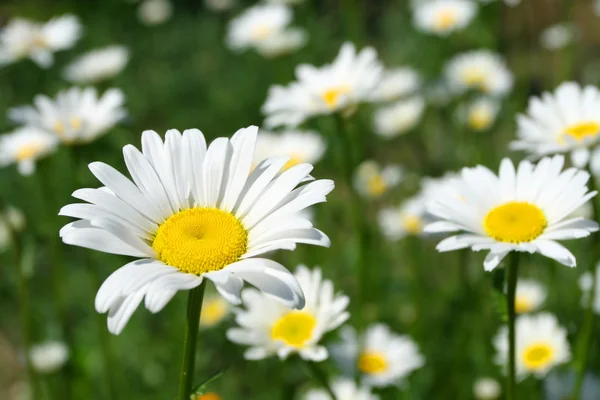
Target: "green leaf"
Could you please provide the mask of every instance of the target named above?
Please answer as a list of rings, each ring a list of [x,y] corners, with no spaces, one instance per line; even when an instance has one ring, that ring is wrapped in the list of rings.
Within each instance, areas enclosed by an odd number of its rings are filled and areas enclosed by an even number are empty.
[[[226,371],[229,367],[230,366],[226,366],[226,367],[216,373],[198,385],[193,391],[192,396],[196,397],[194,396],[202,395],[206,394],[207,388],[208,385],[222,376]]]

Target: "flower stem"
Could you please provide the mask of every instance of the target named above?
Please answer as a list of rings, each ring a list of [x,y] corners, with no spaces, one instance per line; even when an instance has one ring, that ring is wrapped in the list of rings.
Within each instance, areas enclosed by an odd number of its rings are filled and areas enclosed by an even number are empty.
[[[330,385],[326,374],[319,366],[316,362],[306,361],[304,363],[306,366],[309,373],[328,393],[332,400],[336,400],[336,396],[332,389]]]
[[[184,340],[184,350],[183,359],[180,372],[179,391],[177,400],[189,400],[191,395],[194,375],[196,346],[198,337],[199,323],[206,282],[205,278],[201,285],[189,291],[187,310],[187,323],[186,332]]]
[[[510,253],[510,259],[506,269],[507,295],[506,293],[508,320],[508,338],[509,342],[507,383],[506,396],[506,400],[516,400],[516,348],[515,321],[516,317],[515,308],[515,298],[519,257],[519,253],[514,251]]]

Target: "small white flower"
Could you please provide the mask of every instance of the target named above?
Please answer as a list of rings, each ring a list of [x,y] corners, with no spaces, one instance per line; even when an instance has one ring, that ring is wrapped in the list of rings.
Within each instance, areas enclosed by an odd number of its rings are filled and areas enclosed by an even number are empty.
[[[38,159],[53,153],[56,149],[59,142],[55,136],[31,126],[25,126],[7,134],[0,136],[0,166],[5,166],[16,163],[19,172],[23,175],[31,175],[35,170],[35,163]]]
[[[236,322],[241,327],[230,329],[226,334],[232,342],[251,346],[245,353],[245,359],[255,360],[277,355],[282,359],[297,352],[303,359],[318,362],[328,358],[328,350],[319,342],[326,333],[336,329],[349,318],[349,313],[345,311],[349,302],[349,297],[340,294],[336,295],[331,281],[322,279],[322,274],[319,268],[310,270],[303,266],[298,266],[295,276],[306,297],[306,306],[300,310],[293,310],[273,300],[272,296],[261,293],[254,289],[243,289],[242,298],[245,309],[236,310]]]
[[[420,97],[416,96],[405,100],[398,101],[390,105],[384,106],[376,110],[373,117],[375,133],[381,137],[389,139],[410,131],[419,123],[423,114],[425,107],[425,101]]]
[[[9,223],[10,227],[16,231],[21,231],[25,228],[26,222],[26,218],[24,214],[21,210],[16,207],[12,206],[8,206],[4,212],[4,216],[7,222]]]
[[[402,168],[396,165],[390,165],[383,167],[374,161],[370,160],[361,163],[357,168],[354,179],[354,187],[358,193],[365,197],[374,198],[380,197],[399,184],[403,177],[403,172]]]
[[[29,354],[33,368],[39,373],[48,374],[55,372],[61,369],[69,359],[69,349],[63,342],[55,341],[49,341],[31,346]]]
[[[474,1],[468,0],[435,0],[419,2],[415,7],[413,13],[413,22],[418,29],[424,32],[436,34],[442,36],[446,36],[453,32],[463,29],[472,21],[477,11],[477,5]]]
[[[543,378],[553,367],[570,361],[571,357],[566,328],[560,327],[555,316],[549,313],[542,313],[535,315],[524,315],[517,318],[515,327],[516,333],[516,376],[521,380],[532,374],[537,378]],[[494,346],[497,352],[496,361],[498,365],[506,368],[508,357],[508,328],[503,326],[494,339]]]
[[[401,67],[385,71],[379,84],[374,90],[371,97],[373,102],[390,102],[414,93],[418,90],[421,85],[421,78],[418,72],[411,68],[407,67]]]
[[[522,114],[517,117],[517,140],[511,143],[511,149],[518,150],[523,150],[537,157],[557,153],[571,152],[571,158],[575,166],[582,168],[586,166],[591,157],[589,147],[597,143],[600,138],[600,115],[597,111],[600,107],[600,90],[593,86],[582,87],[578,84],[573,82],[564,82],[552,93],[544,92],[541,97],[531,97],[526,114]]]
[[[492,98],[480,97],[466,105],[464,115],[463,117],[468,126],[474,131],[484,131],[489,129],[494,123],[500,107],[498,101]]]
[[[565,159],[561,156],[543,159],[535,166],[528,161],[522,161],[516,170],[510,159],[503,159],[498,176],[485,167],[463,168],[461,178],[454,183],[457,196],[441,196],[428,203],[428,212],[440,220],[425,227],[425,232],[465,232],[445,239],[436,248],[442,252],[467,248],[490,251],[484,262],[485,271],[494,269],[510,251],[538,253],[571,267],[576,266],[576,259],[570,251],[561,245],[558,241],[585,237],[598,230],[598,223],[580,217],[568,218],[571,213],[598,193],[588,191],[587,184],[589,173],[572,168],[561,172]]]
[[[78,19],[72,15],[64,15],[53,19],[43,24],[19,18],[10,21],[0,32],[0,65],[14,62],[27,57],[44,69],[52,66],[54,59],[53,53],[71,48],[80,37],[82,29]]]
[[[200,326],[205,328],[214,327],[223,321],[230,313],[231,307],[230,303],[221,296],[215,294],[204,297],[202,305],[200,320]]]
[[[127,47],[116,45],[115,45],[91,51],[81,56],[71,63],[65,68],[64,75],[66,80],[76,83],[92,83],[111,78],[119,74],[125,67],[129,59],[129,53]]]
[[[403,202],[400,206],[393,208],[385,208],[380,211],[378,215],[378,220],[380,228],[385,237],[393,241],[401,240],[408,235],[420,235],[423,231],[425,224],[425,199],[421,196],[416,196]]]
[[[332,399],[330,395],[325,390],[319,389],[313,389],[308,391],[302,398],[305,400],[379,400],[379,396],[372,394],[370,388],[363,386],[358,386],[353,380],[346,378],[336,378],[331,381],[331,388],[336,398]]]
[[[518,313],[528,313],[539,309],[546,298],[546,291],[545,287],[535,280],[527,279],[519,279],[516,289],[515,302],[515,311]]]
[[[312,116],[329,114],[348,109],[372,98],[374,91],[379,83],[383,69],[373,48],[366,48],[357,53],[354,44],[344,42],[337,57],[333,63],[319,68],[307,64],[299,65],[296,69],[296,76],[298,80],[286,86],[274,85],[269,90],[266,101],[261,110],[266,116],[265,125],[271,128],[284,125],[290,127],[296,127]]]
[[[54,100],[45,95],[39,95],[34,98],[34,106],[27,106],[17,107],[9,110],[9,118],[17,123],[33,126],[50,133],[54,135],[66,144],[89,143],[105,133],[126,116],[126,112],[123,105],[125,99],[121,89],[109,89],[99,98],[95,88],[88,88],[82,89],[75,87],[67,90],[59,92]]]
[[[304,29],[294,28],[289,28],[276,35],[271,36],[260,43],[257,48],[258,52],[265,57],[270,58],[290,53],[304,46],[308,40],[308,34]]]
[[[483,377],[476,380],[473,386],[473,393],[476,400],[496,400],[500,398],[501,392],[501,386],[498,381],[492,378],[487,377]]]
[[[316,131],[288,130],[279,134],[261,130],[257,139],[255,157],[255,163],[270,157],[281,156],[289,157],[289,162],[282,168],[287,169],[302,163],[316,164],[320,161],[326,149],[326,143],[322,137]]]
[[[513,84],[513,76],[506,66],[504,60],[499,55],[487,50],[478,50],[457,55],[448,62],[445,69],[446,78],[451,89],[458,94],[463,93],[470,89],[474,89],[493,96],[504,96],[508,94],[512,88]]]
[[[161,24],[169,20],[172,15],[173,7],[169,0],[144,0],[138,7],[137,14],[140,21],[145,25],[152,26]]]
[[[231,9],[237,4],[237,0],[204,0],[204,5],[205,3],[206,7],[214,11],[219,12],[227,11]]]
[[[586,308],[593,285],[593,276],[591,272],[587,272],[582,274],[578,282],[580,288],[583,293],[582,301],[582,305]],[[596,264],[596,285],[593,302],[593,306],[595,313],[600,314],[600,264]]]
[[[558,23],[547,28],[540,34],[540,42],[543,47],[548,50],[558,50],[567,46],[577,37],[577,28],[575,25],[567,23]]]

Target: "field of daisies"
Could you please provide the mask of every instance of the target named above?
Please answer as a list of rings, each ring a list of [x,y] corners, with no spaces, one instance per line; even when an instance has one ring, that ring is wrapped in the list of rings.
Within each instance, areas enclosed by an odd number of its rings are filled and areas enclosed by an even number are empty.
[[[600,199],[596,197],[600,178],[600,1],[584,0],[5,0],[0,3],[0,400],[455,400],[600,400]]]

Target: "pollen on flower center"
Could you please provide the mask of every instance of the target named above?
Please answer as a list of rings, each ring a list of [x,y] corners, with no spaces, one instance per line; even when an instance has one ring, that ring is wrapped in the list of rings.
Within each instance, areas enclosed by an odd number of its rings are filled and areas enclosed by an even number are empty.
[[[522,359],[524,364],[530,369],[539,369],[543,368],[551,362],[554,356],[554,352],[553,348],[549,345],[545,343],[536,343],[530,345],[523,350],[522,355]]]
[[[290,160],[283,166],[283,170],[286,170],[304,162],[304,158],[299,154],[292,154]]]
[[[385,357],[383,354],[374,352],[366,352],[361,354],[358,361],[358,366],[361,371],[368,374],[375,374],[383,372],[387,369],[388,365]]]
[[[516,296],[515,301],[515,311],[518,313],[526,313],[532,310],[533,308],[533,304],[529,297],[521,296]]]
[[[489,211],[485,217],[483,225],[487,234],[497,240],[503,242],[515,243],[530,242],[542,234],[547,225],[547,220],[542,210],[535,205],[525,202],[509,202],[496,207]]]
[[[451,9],[446,9],[439,12],[435,17],[434,24],[436,28],[441,29],[447,29],[453,26],[456,22],[457,16],[455,11]]]
[[[253,36],[255,39],[262,40],[266,39],[271,33],[272,33],[273,29],[271,26],[265,25],[263,24],[256,27],[253,32]]]
[[[492,115],[488,112],[484,110],[474,110],[469,117],[469,123],[472,128],[476,130],[481,130],[485,129],[489,127],[492,121]]]
[[[407,216],[403,216],[401,223],[405,231],[409,233],[416,234],[421,232],[423,227],[422,224],[421,218],[417,216],[413,215],[405,215]]]
[[[322,98],[325,103],[328,107],[332,109],[336,107],[339,102],[339,98],[344,95],[349,93],[352,89],[346,85],[342,85],[340,86],[334,87],[327,90],[322,93]]]
[[[564,131],[564,135],[567,135],[576,140],[579,141],[596,136],[600,131],[600,124],[591,121],[589,122],[583,122],[568,126]]]
[[[200,324],[204,326],[212,326],[216,324],[220,321],[227,315],[228,311],[228,306],[224,299],[220,297],[216,297],[204,302],[202,309],[200,320]]]
[[[306,343],[313,335],[313,331],[316,325],[316,319],[310,313],[303,311],[294,311],[286,314],[278,320],[276,321],[271,330],[271,338],[274,340],[281,340],[287,345],[295,347],[303,347]]]
[[[32,143],[24,146],[19,149],[16,153],[16,158],[18,161],[22,161],[35,157],[42,149],[40,145]]]
[[[169,265],[177,268],[186,273],[200,274],[221,269],[230,264],[237,261],[247,251],[248,236],[247,232],[237,218],[231,214],[216,208],[194,208],[185,210],[173,215],[159,227],[152,245],[159,259]]]
[[[370,195],[375,196],[379,196],[383,194],[387,190],[387,185],[385,181],[381,175],[377,174],[369,178],[367,182],[367,190]]]
[[[486,75],[482,70],[478,69],[471,69],[464,72],[463,78],[464,82],[469,86],[473,87],[477,87],[484,91],[488,91]]]

